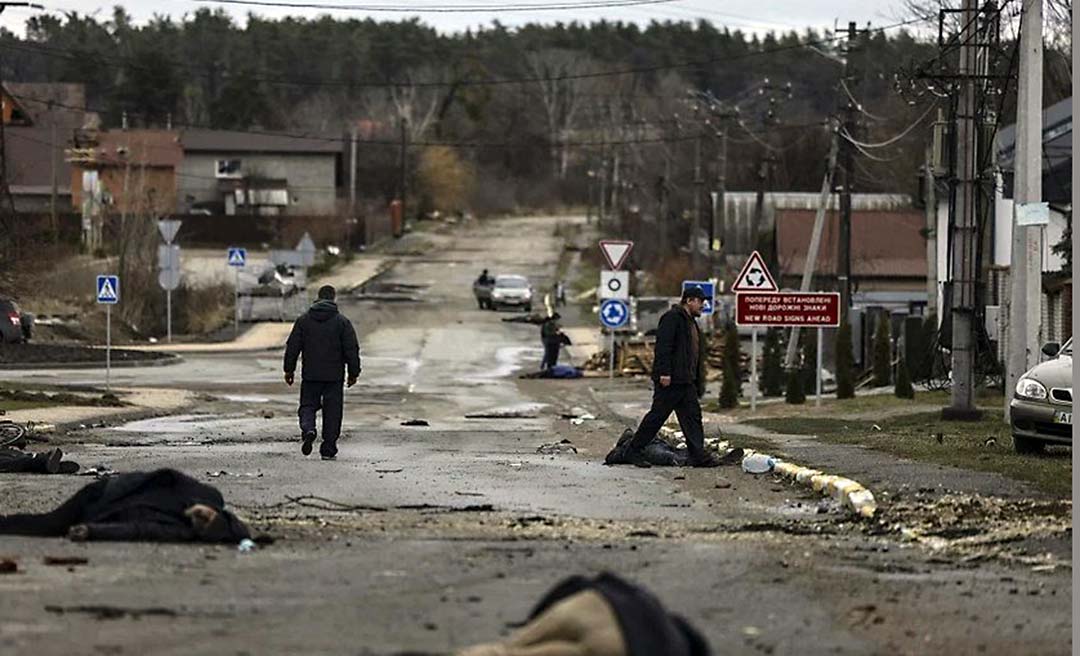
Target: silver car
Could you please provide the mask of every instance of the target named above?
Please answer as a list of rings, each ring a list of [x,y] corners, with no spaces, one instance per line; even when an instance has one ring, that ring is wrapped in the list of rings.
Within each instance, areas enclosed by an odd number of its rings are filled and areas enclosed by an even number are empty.
[[[527,312],[532,312],[533,290],[528,278],[518,275],[498,275],[495,279],[495,284],[491,291],[490,306],[494,310],[510,306],[523,308]]]
[[[1010,411],[1014,448],[1019,453],[1035,453],[1041,451],[1047,443],[1072,445],[1072,338],[1062,346],[1055,343],[1046,344],[1042,349],[1051,359],[1032,368],[1018,380],[1010,406]]]

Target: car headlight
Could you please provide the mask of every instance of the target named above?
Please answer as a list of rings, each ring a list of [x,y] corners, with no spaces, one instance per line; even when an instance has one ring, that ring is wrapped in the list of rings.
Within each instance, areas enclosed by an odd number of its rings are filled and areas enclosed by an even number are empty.
[[[1015,392],[1016,396],[1023,399],[1034,400],[1045,400],[1048,396],[1046,387],[1036,380],[1029,378],[1021,378],[1016,385]]]

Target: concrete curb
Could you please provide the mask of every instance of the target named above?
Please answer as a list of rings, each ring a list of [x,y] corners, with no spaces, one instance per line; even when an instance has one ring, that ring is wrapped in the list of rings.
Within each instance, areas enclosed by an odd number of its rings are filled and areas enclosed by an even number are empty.
[[[767,454],[757,454],[772,458],[774,462],[772,471],[781,475],[804,487],[808,488],[825,496],[829,496],[838,501],[851,512],[864,518],[873,518],[878,507],[872,492],[856,481],[839,476],[826,474],[821,471],[767,456]],[[743,458],[753,455],[754,451],[748,450]]]
[[[105,369],[105,362],[48,362],[26,363],[6,363],[0,364],[0,371],[39,370]],[[110,364],[112,368],[159,367],[180,364],[184,360],[182,356],[170,353],[165,357],[144,360],[114,361]]]

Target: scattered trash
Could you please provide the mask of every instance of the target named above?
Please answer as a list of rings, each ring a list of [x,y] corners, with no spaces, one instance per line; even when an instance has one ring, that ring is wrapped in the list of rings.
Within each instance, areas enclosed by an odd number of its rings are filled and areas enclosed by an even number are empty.
[[[138,619],[144,616],[159,616],[174,617],[179,614],[171,609],[159,607],[141,608],[128,608],[113,606],[99,605],[64,606],[48,605],[44,607],[47,612],[58,614],[73,613],[84,613],[93,615],[96,620],[112,620],[127,617]]]
[[[742,628],[742,633],[747,636],[752,637],[756,637],[761,635],[762,631],[758,627],[752,626],[746,626]]]
[[[995,438],[990,438],[984,441],[984,447],[987,447],[996,446],[997,442]]]
[[[220,470],[216,472],[206,472],[207,475],[213,478],[216,478],[224,476],[230,476],[248,478],[261,478],[264,474],[261,472],[234,473],[224,470]]]
[[[581,425],[586,421],[591,421],[596,420],[596,417],[590,413],[584,413],[580,415],[569,419],[571,424],[576,426]]]
[[[18,570],[18,566],[15,560],[8,558],[0,558],[0,574],[5,574],[16,573]]]
[[[506,410],[504,411],[496,410],[485,411],[474,413],[469,413],[465,415],[465,419],[535,419],[540,416],[537,412],[530,410]]]
[[[882,431],[882,427],[880,425],[874,424],[871,427],[871,429],[877,432],[881,432]]]
[[[245,538],[240,541],[237,548],[238,552],[243,553],[248,553],[256,550],[257,546],[255,542],[251,539]]]
[[[742,463],[742,467],[743,471],[753,474],[760,474],[767,473],[773,470],[776,463],[775,459],[764,454],[756,453],[752,453],[743,458]]]
[[[403,472],[403,468],[399,468],[397,469],[375,469],[376,473],[382,474],[399,473]]]
[[[482,497],[486,496],[482,493],[474,492],[459,491],[455,491],[454,494],[459,496]]]
[[[940,432],[939,433],[935,433],[934,436],[938,444],[943,444],[943,440],[944,434]]]
[[[417,427],[427,427],[431,425],[427,420],[419,419],[410,419],[405,421],[401,422],[400,426]]]
[[[264,410],[261,416],[265,419],[272,419],[276,416],[273,410]]]
[[[1054,572],[1057,568],[1057,564],[1046,564],[1032,567],[1032,571],[1037,573],[1042,572]]]
[[[85,557],[81,557],[75,556],[71,557],[45,556],[43,559],[43,563],[48,566],[66,566],[85,565],[89,563],[89,559]]]
[[[548,444],[544,444],[538,447],[536,452],[540,454],[549,455],[568,453],[578,453],[577,449],[569,439],[564,439],[558,442]]]
[[[115,475],[117,472],[107,465],[99,465],[85,469],[77,474],[80,476],[92,476],[99,478]]]

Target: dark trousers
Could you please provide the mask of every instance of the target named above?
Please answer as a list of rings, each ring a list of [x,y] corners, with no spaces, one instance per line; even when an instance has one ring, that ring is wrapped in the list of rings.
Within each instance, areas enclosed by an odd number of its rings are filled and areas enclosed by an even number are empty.
[[[651,408],[642,420],[630,444],[629,452],[640,452],[654,439],[672,412],[675,412],[686,441],[688,451],[691,461],[704,457],[704,435],[701,410],[696,385],[690,384],[672,384],[663,388],[657,383],[654,389],[654,394]]]
[[[80,523],[86,509],[100,498],[107,482],[103,479],[86,485],[53,511],[39,514],[20,514],[0,516],[0,534],[40,536],[65,536],[72,525]]]
[[[556,366],[561,348],[561,343],[556,340],[543,340],[544,354],[540,368],[542,371]]]
[[[48,452],[34,454],[8,448],[0,448],[0,472],[7,473],[31,473],[48,474],[47,464]]]
[[[300,396],[300,403],[298,412],[300,429],[304,433],[316,431],[316,412],[322,409],[322,443],[320,447],[320,454],[329,456],[336,455],[337,451],[336,443],[339,437],[342,423],[344,394],[342,381],[312,381],[304,380],[301,385]]]

